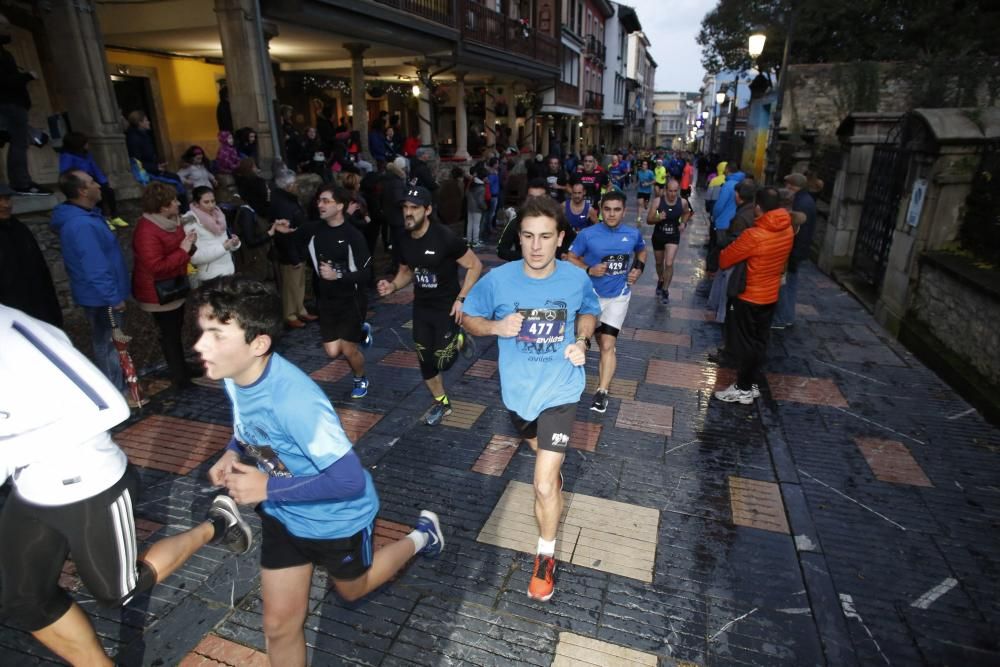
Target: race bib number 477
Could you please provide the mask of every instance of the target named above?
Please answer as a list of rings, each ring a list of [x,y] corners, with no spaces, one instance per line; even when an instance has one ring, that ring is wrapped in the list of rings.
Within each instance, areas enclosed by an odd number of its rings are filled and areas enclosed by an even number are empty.
[[[565,340],[565,333],[567,321],[567,310],[563,308],[539,308],[535,309],[519,309],[517,312],[524,316],[520,331],[517,336],[518,343],[540,346],[545,346],[559,344]]]

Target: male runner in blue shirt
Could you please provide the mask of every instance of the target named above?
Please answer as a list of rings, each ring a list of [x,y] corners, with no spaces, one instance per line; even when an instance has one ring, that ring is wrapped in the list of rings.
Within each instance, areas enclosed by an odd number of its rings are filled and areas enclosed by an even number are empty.
[[[550,599],[554,591],[555,541],[562,509],[560,470],[569,441],[577,404],[585,386],[585,343],[593,333],[600,308],[594,290],[583,272],[568,263],[554,259],[562,238],[562,208],[549,197],[530,197],[519,211],[520,236],[523,258],[493,269],[476,283],[465,302],[463,325],[469,333],[479,336],[498,335],[501,394],[515,427],[537,455],[534,473],[535,513],[540,535],[528,596],[541,602]]]
[[[616,340],[627,312],[631,294],[630,287],[643,272],[647,251],[639,229],[621,224],[624,217],[626,199],[623,192],[612,190],[605,194],[601,203],[602,222],[580,231],[570,248],[569,261],[585,270],[591,278],[601,306],[600,325],[596,331],[601,353],[599,369],[599,383],[590,409],[600,413],[606,412],[608,405],[608,390],[616,368]]]

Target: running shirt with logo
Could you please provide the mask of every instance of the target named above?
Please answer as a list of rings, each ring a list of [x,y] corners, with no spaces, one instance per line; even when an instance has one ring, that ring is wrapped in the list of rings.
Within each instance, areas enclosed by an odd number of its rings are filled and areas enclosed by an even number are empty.
[[[408,232],[401,233],[398,240],[401,261],[413,271],[414,293],[414,310],[424,310],[449,312],[461,288],[458,277],[458,259],[465,255],[468,249],[466,243],[446,226],[436,222],[431,222],[423,236],[418,239],[412,238]]]
[[[655,175],[653,171],[648,169],[644,170],[640,170],[637,174],[638,184],[637,191],[638,193],[647,194],[651,193],[653,184],[655,180]]]
[[[499,320],[516,311],[525,316],[518,336],[498,338],[501,388],[505,406],[527,421],[535,420],[541,412],[549,408],[577,402],[585,387],[584,367],[575,367],[564,355],[567,347],[575,342],[575,321],[578,314],[600,315],[600,305],[591,282],[583,271],[569,263],[557,260],[555,271],[546,278],[536,279],[525,275],[523,259],[496,267],[478,281],[469,294],[463,311],[465,315]]]
[[[234,436],[244,458],[252,459],[263,472],[275,477],[316,476],[348,453],[353,447],[326,395],[304,372],[275,352],[270,358],[262,376],[252,386],[240,386],[228,378],[223,383],[233,407]],[[365,489],[359,497],[342,501],[285,502],[266,500],[261,505],[263,511],[280,522],[295,536],[313,539],[333,539],[352,536],[372,523],[379,509],[379,502],[370,474],[364,470]]]
[[[548,194],[558,202],[562,202],[566,200],[566,196],[565,187],[567,183],[567,179],[565,173],[561,171],[557,174],[548,173],[545,177],[546,178]]]
[[[585,228],[591,225],[589,215],[591,208],[591,204],[588,200],[584,199],[582,213],[573,213],[571,201],[567,200],[565,204],[565,213],[567,220],[572,228],[577,231]]]
[[[581,258],[589,267],[603,262],[607,264],[607,273],[603,276],[591,278],[598,296],[608,298],[626,295],[630,293],[627,276],[632,264],[633,254],[646,248],[640,230],[630,226],[620,225],[613,229],[602,223],[587,228],[579,232],[569,251]]]
[[[668,204],[666,197],[662,197],[659,202],[658,210],[664,217],[654,226],[654,235],[665,237],[674,237],[680,234],[680,225],[684,210],[684,201],[679,196],[674,204]]]
[[[363,233],[347,221],[333,228],[324,222],[316,226],[314,235],[308,245],[314,268],[318,275],[320,263],[326,263],[339,272],[342,276],[337,280],[320,280],[320,299],[327,301],[336,301],[353,295],[367,283],[372,267],[372,261]]]
[[[583,185],[585,189],[586,197],[591,203],[595,207],[599,206],[602,192],[608,184],[609,180],[606,172],[600,167],[595,167],[594,171],[587,173],[581,165],[577,170],[577,177]]]

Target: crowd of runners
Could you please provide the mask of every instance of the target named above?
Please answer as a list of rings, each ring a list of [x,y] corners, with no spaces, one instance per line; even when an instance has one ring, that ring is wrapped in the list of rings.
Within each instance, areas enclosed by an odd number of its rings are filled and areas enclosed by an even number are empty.
[[[41,305],[40,287],[33,284],[29,298],[0,307],[0,474],[14,483],[0,515],[0,585],[4,613],[71,664],[110,664],[85,613],[56,582],[68,552],[90,593],[103,604],[120,605],[156,585],[209,542],[245,554],[255,538],[239,508],[252,505],[262,521],[260,563],[264,632],[272,665],[305,665],[306,647],[303,630],[314,566],[324,567],[342,598],[356,600],[391,579],[414,555],[435,556],[446,546],[436,512],[424,509],[405,538],[373,552],[372,533],[380,499],[324,391],[274,349],[281,332],[317,321],[326,355],[346,360],[354,376],[350,397],[359,401],[378,389],[365,374],[365,353],[375,334],[365,315],[377,301],[413,284],[412,338],[430,398],[422,422],[435,427],[453,411],[444,376],[460,356],[475,357],[477,336],[497,338],[501,394],[513,426],[536,454],[533,482],[539,542],[527,596],[547,602],[555,589],[563,465],[593,340],[598,381],[589,409],[604,414],[616,368],[616,341],[627,317],[633,286],[645,270],[651,238],[658,301],[668,305],[675,261],[687,226],[697,222],[710,229],[711,292],[727,325],[721,355],[730,355],[739,368],[738,381],[715,396],[726,402],[752,403],[778,297],[794,318],[793,263],[803,256],[796,230],[812,215],[797,193],[809,194],[804,175],[787,176],[788,192],[754,186],[734,164],[719,163],[678,153],[624,151],[604,157],[494,158],[452,176],[467,211],[463,238],[460,215],[449,222],[441,190],[420,157],[323,174],[310,200],[301,202],[302,180],[291,170],[279,171],[272,184],[251,173],[240,185],[244,203],[227,215],[218,208],[211,185],[192,188],[187,215],[171,185],[155,180],[147,186],[136,234],[132,294],[156,320],[175,391],[184,391],[194,375],[222,382],[233,409],[233,437],[207,475],[219,491],[203,523],[137,553],[132,504],[141,491],[135,470],[109,433],[142,403],[129,393],[112,345],[129,293],[128,273],[101,202],[101,187],[82,167],[66,170],[58,183],[67,200],[53,215],[74,297],[93,325],[96,366],[77,350]],[[271,247],[281,270],[261,274],[252,254],[233,262],[232,253],[251,245]],[[178,348],[185,305],[196,313],[200,333],[192,351]],[[493,234],[502,264],[485,273],[478,252]],[[0,227],[17,230],[9,206],[12,191],[0,190]],[[36,264],[19,280],[47,280],[25,237],[23,262]],[[711,210],[695,211],[690,194],[701,183]],[[251,205],[255,187],[267,192],[265,217]],[[739,287],[729,284],[739,263],[745,264]],[[190,264],[200,267],[197,282],[187,278]],[[306,308],[306,283],[311,282],[314,302]],[[379,186],[364,197],[363,179]],[[626,219],[632,201],[638,218]],[[376,244],[383,222],[381,257]]]

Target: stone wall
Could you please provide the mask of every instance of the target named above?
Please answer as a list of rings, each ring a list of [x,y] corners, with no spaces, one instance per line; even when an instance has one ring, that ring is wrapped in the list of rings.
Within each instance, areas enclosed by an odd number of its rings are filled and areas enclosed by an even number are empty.
[[[819,141],[825,143],[837,143],[836,130],[850,112],[905,112],[917,107],[974,107],[997,106],[997,82],[988,77],[980,77],[973,82],[968,81],[967,72],[957,74],[953,69],[944,73],[931,67],[899,62],[859,62],[853,63],[805,64],[789,66],[789,77],[784,96],[782,126],[794,134],[815,130]]]
[[[990,384],[1000,387],[1000,329],[996,326],[1000,319],[1000,277],[994,272],[971,269],[967,271],[961,270],[964,263],[960,258],[950,258],[945,255],[925,255],[922,259],[919,275],[908,315],[915,319],[951,353],[969,365]]]

